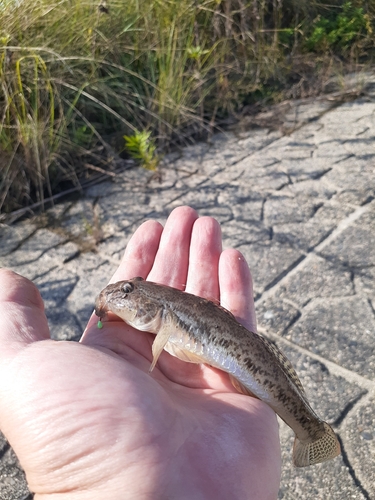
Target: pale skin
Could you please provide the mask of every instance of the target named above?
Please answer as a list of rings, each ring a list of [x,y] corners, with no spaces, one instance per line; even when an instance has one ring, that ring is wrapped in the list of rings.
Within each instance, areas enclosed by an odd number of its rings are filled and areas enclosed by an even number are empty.
[[[91,316],[80,342],[59,342],[51,340],[41,298],[37,289],[30,281],[6,269],[0,269],[0,427],[18,456],[36,500],[188,500],[233,499],[275,500],[279,489],[281,461],[277,419],[274,412],[260,400],[236,393],[225,373],[207,366],[185,363],[163,352],[153,372],[148,373],[152,357],[151,348],[154,335],[133,329],[114,316],[103,320],[103,329],[98,329],[96,315]],[[179,207],[171,213],[164,228],[156,221],[147,221],[139,227],[128,244],[124,257],[111,282],[139,276],[221,302],[249,329],[256,330],[256,324],[250,271],[242,255],[234,249],[222,251],[220,226],[214,218],[200,216],[190,207]]]

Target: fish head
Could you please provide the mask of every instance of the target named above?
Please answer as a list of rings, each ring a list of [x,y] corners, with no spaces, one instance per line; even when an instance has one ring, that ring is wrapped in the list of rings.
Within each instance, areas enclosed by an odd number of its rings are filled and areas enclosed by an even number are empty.
[[[113,313],[130,325],[140,330],[153,332],[156,333],[160,327],[163,316],[163,296],[158,297],[152,292],[153,288],[152,283],[150,292],[150,282],[144,281],[140,276],[132,279],[111,284],[104,288],[96,298],[95,307],[95,313],[101,319],[109,312]]]
[[[143,279],[138,277],[129,280],[121,281],[107,285],[99,294],[96,298],[95,305],[95,313],[99,318],[103,318],[109,311],[121,317],[125,321],[130,324],[132,324],[137,314],[138,307],[141,299],[141,290],[135,285]]]

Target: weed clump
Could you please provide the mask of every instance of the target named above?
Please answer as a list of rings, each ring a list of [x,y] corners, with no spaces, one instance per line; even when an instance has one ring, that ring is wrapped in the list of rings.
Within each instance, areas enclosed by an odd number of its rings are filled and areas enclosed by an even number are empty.
[[[158,158],[156,154],[156,146],[153,140],[150,138],[151,132],[141,131],[143,132],[137,131],[131,136],[124,136],[126,150],[128,151],[131,157],[135,159],[140,161],[141,165],[148,170],[155,170],[157,166],[158,162]]]
[[[366,41],[372,33],[372,27],[369,13],[364,12],[363,7],[357,7],[353,6],[352,2],[345,2],[340,10],[333,12],[329,12],[325,17],[321,15],[317,16],[314,20],[306,38],[305,45],[308,50],[322,53],[329,51],[337,51],[345,53],[359,47],[362,41]]]

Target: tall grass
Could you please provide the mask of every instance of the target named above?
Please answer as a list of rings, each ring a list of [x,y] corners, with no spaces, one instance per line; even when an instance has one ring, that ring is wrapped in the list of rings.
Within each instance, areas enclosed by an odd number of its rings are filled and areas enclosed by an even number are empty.
[[[0,210],[6,212],[44,199],[68,183],[78,185],[87,163],[110,168],[112,155],[124,149],[123,136],[150,137],[163,147],[176,140],[183,140],[212,126],[217,117],[237,110],[244,104],[278,91],[292,77],[296,79],[295,60],[321,62],[325,57],[355,60],[368,55],[373,42],[372,34],[375,0],[346,2],[335,0],[326,5],[313,0],[36,0],[0,0]]]

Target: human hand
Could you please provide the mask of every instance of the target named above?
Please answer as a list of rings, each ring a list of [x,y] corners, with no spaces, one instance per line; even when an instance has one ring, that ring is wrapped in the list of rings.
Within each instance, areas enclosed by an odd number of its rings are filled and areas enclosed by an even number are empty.
[[[236,393],[226,373],[206,366],[185,363],[163,352],[151,376],[148,372],[152,360],[151,347],[155,335],[135,330],[114,316],[108,319],[100,331],[97,327],[97,317],[92,315],[80,343],[51,341],[41,297],[35,286],[25,278],[3,269],[0,274],[0,427],[18,456],[36,500],[114,499],[123,500],[276,499],[280,479],[280,449],[276,416],[268,406],[257,399]],[[242,255],[234,250],[222,251],[220,228],[214,218],[200,217],[189,207],[180,207],[172,212],[164,228],[155,221],[147,221],[135,232],[128,245],[123,259],[111,282],[139,276],[221,302],[249,329],[256,330],[250,271]]]

